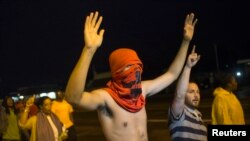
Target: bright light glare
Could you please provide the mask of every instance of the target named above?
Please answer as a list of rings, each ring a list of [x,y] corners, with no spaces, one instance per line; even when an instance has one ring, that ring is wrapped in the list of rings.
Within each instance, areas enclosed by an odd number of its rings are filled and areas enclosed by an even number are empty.
[[[40,93],[40,97],[48,96],[49,98],[54,99],[56,98],[56,96],[55,92],[49,92],[47,93]]]
[[[19,99],[24,99],[24,96],[20,95],[22,96],[19,96]]]
[[[54,92],[50,92],[46,94],[48,95],[48,97],[52,98],[50,99],[55,99],[56,97],[56,93]]]
[[[40,93],[40,97],[48,96],[47,95],[47,93]]]
[[[236,72],[236,76],[240,77],[241,76],[241,72]]]

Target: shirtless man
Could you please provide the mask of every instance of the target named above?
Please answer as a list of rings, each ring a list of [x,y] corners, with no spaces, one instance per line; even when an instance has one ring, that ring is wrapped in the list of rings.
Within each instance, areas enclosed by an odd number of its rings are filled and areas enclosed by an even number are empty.
[[[195,25],[197,21],[194,17],[193,13],[187,15],[186,18],[184,27],[183,40],[176,56],[166,73],[154,79],[145,81],[141,81],[141,76],[143,65],[135,51],[126,48],[118,49],[111,53],[109,59],[112,76],[112,80],[107,83],[106,87],[88,92],[84,90],[88,71],[92,58],[97,50],[101,45],[104,33],[104,29],[99,30],[103,17],[98,15],[98,11],[87,16],[85,23],[84,36],[85,45],[82,51],[82,53],[77,63],[70,76],[66,89],[66,99],[70,102],[89,110],[97,110],[100,122],[105,136],[108,141],[148,141],[147,128],[147,117],[145,107],[145,98],[156,94],[168,86],[177,79],[184,65],[189,44],[193,36]]]

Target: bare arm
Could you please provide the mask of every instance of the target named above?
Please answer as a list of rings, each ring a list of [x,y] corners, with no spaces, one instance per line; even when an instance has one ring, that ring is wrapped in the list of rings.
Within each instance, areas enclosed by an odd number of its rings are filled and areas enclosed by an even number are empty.
[[[22,124],[26,124],[27,120],[28,120],[28,116],[30,111],[30,107],[34,104],[35,98],[35,96],[31,96],[33,97],[29,97],[26,102],[24,111],[21,113],[20,118],[20,123]]]
[[[180,48],[175,58],[171,64],[167,72],[153,80],[145,81],[143,83],[145,89],[144,90],[147,96],[149,96],[157,93],[162,90],[168,86],[174,81],[177,79],[182,69],[185,62],[186,56],[190,42],[192,39],[194,33],[194,29],[197,22],[197,19],[194,19],[194,14],[192,13],[187,15],[185,20],[183,40],[181,44]]]
[[[84,27],[84,39],[85,45],[78,61],[71,74],[67,84],[65,93],[66,95],[66,100],[77,105],[81,105],[84,107],[89,105],[87,105],[80,102],[91,101],[96,103],[87,103],[89,104],[93,104],[89,106],[96,106],[100,104],[102,104],[102,99],[101,101],[99,95],[93,95],[93,96],[88,92],[84,92],[88,71],[92,58],[97,49],[101,46],[103,40],[104,30],[105,29],[101,29],[99,33],[98,32],[100,25],[102,21],[102,16],[98,17],[98,12],[95,12],[86,17],[86,19]],[[92,99],[97,99],[96,98],[100,100],[94,100]]]
[[[194,46],[191,54],[188,56],[187,61],[187,62],[179,79],[177,83],[176,93],[175,94],[173,102],[171,108],[173,114],[178,117],[183,111],[185,104],[185,96],[187,92],[189,81],[191,70],[192,67],[199,61],[200,57],[196,52],[195,54],[195,46]]]

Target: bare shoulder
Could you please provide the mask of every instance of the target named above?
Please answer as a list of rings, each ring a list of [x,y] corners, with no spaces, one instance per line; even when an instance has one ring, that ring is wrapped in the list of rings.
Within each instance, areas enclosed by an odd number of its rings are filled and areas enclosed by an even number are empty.
[[[110,95],[107,91],[101,88],[99,89],[97,89],[90,92],[93,96],[94,95],[107,102],[108,101],[110,101],[111,96]]]
[[[100,88],[101,89],[96,89],[91,91],[90,93],[94,94],[92,95],[97,95],[101,97],[107,97],[105,96],[109,93],[105,90]]]
[[[103,100],[104,100],[107,105],[105,106],[112,105],[116,105],[116,103],[112,97],[106,90],[101,88],[102,89],[97,89],[90,92],[94,95],[97,95],[99,97]]]
[[[87,92],[85,91],[82,95],[81,100],[79,100],[78,106],[81,107],[82,107],[88,110],[95,110],[99,108],[97,107],[104,107],[106,105],[107,101],[107,96],[108,96],[107,92],[103,89],[96,89],[89,92]]]

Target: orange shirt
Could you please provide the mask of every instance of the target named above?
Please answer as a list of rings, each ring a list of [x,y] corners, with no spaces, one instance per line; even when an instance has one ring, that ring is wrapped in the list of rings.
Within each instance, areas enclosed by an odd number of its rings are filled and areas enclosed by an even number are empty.
[[[71,119],[70,120],[70,115],[73,111],[73,108],[72,107],[67,101],[63,100],[62,102],[54,100],[52,103],[52,105],[51,109],[54,114],[59,118],[59,120],[63,123],[64,127],[68,128],[73,125],[73,123]]]

